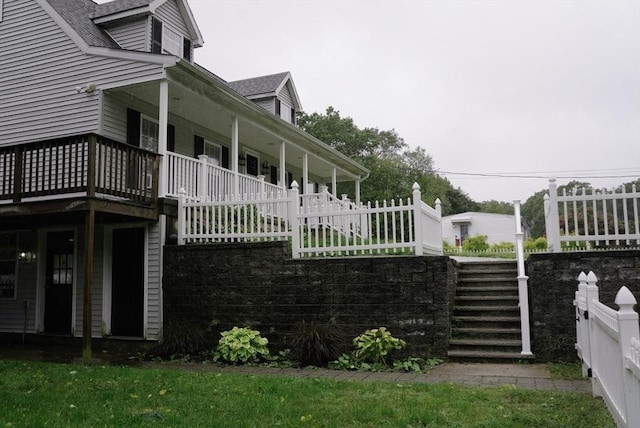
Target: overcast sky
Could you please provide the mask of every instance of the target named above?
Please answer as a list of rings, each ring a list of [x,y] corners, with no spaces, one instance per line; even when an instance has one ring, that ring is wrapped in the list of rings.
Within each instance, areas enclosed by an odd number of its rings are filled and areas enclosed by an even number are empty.
[[[549,184],[546,178],[496,178],[452,173],[557,176],[561,185],[571,180],[559,177],[628,176],[610,179],[580,178],[599,187],[610,186],[640,178],[640,0],[566,1],[475,1],[273,0],[188,0],[206,44],[195,52],[195,61],[229,81],[290,70],[305,112],[324,112],[329,105],[352,118],[359,127],[394,128],[410,147],[422,146],[432,156],[437,170],[477,201],[494,199],[503,201],[524,200]]]

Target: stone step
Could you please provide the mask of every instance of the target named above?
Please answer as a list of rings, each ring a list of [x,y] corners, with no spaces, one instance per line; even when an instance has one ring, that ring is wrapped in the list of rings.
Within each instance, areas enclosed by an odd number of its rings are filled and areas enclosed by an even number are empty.
[[[455,300],[456,306],[459,302],[461,306],[472,306],[481,305],[500,306],[509,304],[517,306],[519,302],[519,297],[517,294],[513,295],[487,294],[483,294],[469,295],[466,294],[462,295],[456,295]]]
[[[452,327],[452,337],[456,339],[471,338],[493,338],[498,339],[502,338],[507,339],[519,339],[521,336],[521,328],[493,328],[471,327]]]
[[[462,316],[454,315],[452,318],[452,329],[477,327],[482,328],[520,328],[520,316]]]
[[[532,355],[524,355],[519,352],[504,352],[468,351],[450,350],[448,353],[449,358],[456,361],[476,362],[509,363],[525,360],[531,360],[535,357]]]
[[[484,306],[480,305],[476,306],[468,305],[463,306],[454,306],[454,316],[462,317],[467,316],[482,318],[495,316],[502,317],[506,316],[519,317],[519,307],[511,305],[507,306]]]
[[[482,285],[488,283],[494,283],[497,285],[513,284],[517,287],[517,277],[504,277],[474,276],[472,277],[462,278],[458,277],[458,283],[464,286],[478,284]]]

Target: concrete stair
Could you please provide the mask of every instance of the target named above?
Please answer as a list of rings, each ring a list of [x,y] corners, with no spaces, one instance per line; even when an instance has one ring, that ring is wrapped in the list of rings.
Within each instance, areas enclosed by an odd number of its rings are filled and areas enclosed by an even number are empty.
[[[517,273],[517,266],[515,260],[499,261],[461,262],[458,274],[458,283],[454,306],[450,344],[448,355],[452,361],[481,362],[511,362],[532,359],[532,356],[522,356],[521,351],[521,336]]]

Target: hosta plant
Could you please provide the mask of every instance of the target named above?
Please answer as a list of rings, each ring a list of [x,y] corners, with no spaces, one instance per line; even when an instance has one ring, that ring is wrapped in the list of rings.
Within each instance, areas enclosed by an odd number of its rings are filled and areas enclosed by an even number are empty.
[[[355,356],[358,361],[376,364],[387,364],[386,358],[391,351],[403,349],[407,345],[404,340],[393,337],[389,331],[388,332],[384,326],[377,329],[370,329],[353,339],[353,343],[356,348]]]
[[[221,333],[222,336],[217,347],[214,357],[214,361],[222,360],[222,361],[235,364],[240,363],[253,363],[257,362],[262,358],[267,358],[270,354],[267,346],[268,340],[260,335],[259,331],[251,329],[247,327],[243,328],[233,327],[233,329]]]

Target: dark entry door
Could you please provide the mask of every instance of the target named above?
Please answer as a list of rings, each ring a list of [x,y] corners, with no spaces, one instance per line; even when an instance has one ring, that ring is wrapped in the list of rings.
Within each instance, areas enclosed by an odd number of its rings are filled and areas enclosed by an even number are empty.
[[[111,334],[117,336],[124,336],[143,337],[144,295],[144,250],[145,228],[128,228],[126,229],[114,229],[112,239],[112,273],[111,296]]]
[[[64,231],[66,232],[47,232],[47,248],[45,282],[45,296],[44,329],[47,333],[71,334],[72,322],[72,303],[74,268],[74,232]]]

